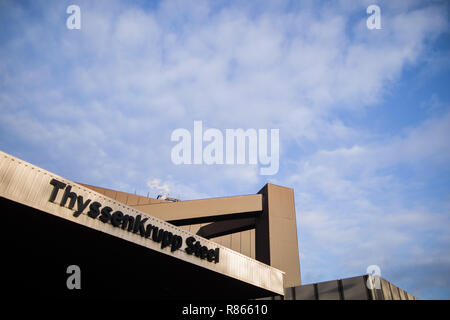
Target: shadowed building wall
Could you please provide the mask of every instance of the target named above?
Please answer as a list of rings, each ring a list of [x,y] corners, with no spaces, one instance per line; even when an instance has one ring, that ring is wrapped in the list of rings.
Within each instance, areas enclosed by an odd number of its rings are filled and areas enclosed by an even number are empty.
[[[379,277],[379,289],[376,289],[376,282],[375,277],[368,275],[354,277],[322,282],[285,288],[285,292],[284,297],[280,296],[274,296],[261,299],[259,300],[346,300],[418,300],[416,297],[396,286],[383,278]],[[372,290],[367,285],[367,280],[372,283]]]

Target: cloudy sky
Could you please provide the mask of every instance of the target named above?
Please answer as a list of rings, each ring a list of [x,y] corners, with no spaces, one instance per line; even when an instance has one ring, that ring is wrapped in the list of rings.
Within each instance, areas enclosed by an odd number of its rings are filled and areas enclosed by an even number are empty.
[[[379,265],[383,277],[420,298],[450,299],[450,52],[449,3],[445,1],[218,1],[0,1],[0,149],[71,180],[151,196],[164,192],[183,200],[255,193],[267,182],[294,188],[303,284],[365,274],[368,265]],[[229,129],[280,129],[280,167],[277,175],[260,176],[258,165],[174,165],[171,160],[171,133],[179,127],[192,131],[194,120],[202,120],[204,128]],[[376,3],[381,9],[381,29],[368,30],[366,7]],[[81,8],[81,29],[68,30],[66,8],[73,3]]]

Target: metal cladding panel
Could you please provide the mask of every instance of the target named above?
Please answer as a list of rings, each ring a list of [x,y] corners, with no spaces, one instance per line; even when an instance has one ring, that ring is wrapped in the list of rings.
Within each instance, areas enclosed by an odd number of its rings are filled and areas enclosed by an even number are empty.
[[[366,284],[366,282],[363,276],[359,276],[357,277],[342,279],[343,293],[345,301],[346,300],[367,300],[368,298],[368,294]]]
[[[392,299],[393,300],[400,300],[399,290],[398,289],[394,284],[390,283],[389,282],[391,291]]]
[[[380,278],[381,282],[381,286],[383,293],[385,301],[386,300],[393,300],[390,288],[390,286],[389,282],[382,278]]]
[[[292,287],[288,287],[290,288],[285,288],[284,300],[295,300],[294,297],[294,288]]]
[[[399,288],[400,295],[400,299],[403,300],[407,300],[406,292],[404,290],[400,289]]]
[[[314,285],[313,284],[309,284],[307,285],[303,285],[294,287],[295,295],[295,299],[298,300],[316,300],[315,293]]]
[[[340,300],[339,286],[337,280],[332,281],[322,282],[317,284],[318,288],[318,296],[319,300]]]
[[[283,272],[216,243],[200,237],[183,229],[130,207],[81,185],[58,176],[0,151],[0,196],[8,199],[68,220],[137,244],[162,253],[228,276],[257,286],[281,295],[284,294],[283,280],[284,274]],[[104,223],[99,220],[88,216],[85,209],[78,217],[74,216],[75,205],[73,209],[60,205],[63,194],[61,189],[54,202],[48,201],[53,190],[52,179],[56,179],[72,187],[71,191],[85,200],[90,199],[92,204],[95,200],[103,205],[101,207],[109,206],[115,211],[120,211],[124,214],[135,218],[139,215],[147,219],[148,223],[170,232],[183,238],[183,243],[180,249],[172,252],[170,246],[162,249],[161,244],[129,231],[114,226],[110,223]],[[184,240],[191,236],[209,248],[220,248],[220,261],[216,263],[187,254],[185,250],[186,246]]]
[[[293,288],[285,288],[285,301],[291,296],[290,289],[294,290],[294,296],[295,300],[316,300],[316,296],[319,300],[333,299],[334,300],[340,299],[347,300],[399,300],[402,293],[401,297],[410,300],[418,300],[414,296],[400,289],[385,279],[380,277],[381,289],[368,289],[367,285],[367,281],[371,281],[372,285],[376,285],[376,279],[370,275],[363,275],[360,276],[331,281],[293,287]],[[339,282],[342,282],[342,297],[339,297]],[[314,289],[317,288],[317,296]]]

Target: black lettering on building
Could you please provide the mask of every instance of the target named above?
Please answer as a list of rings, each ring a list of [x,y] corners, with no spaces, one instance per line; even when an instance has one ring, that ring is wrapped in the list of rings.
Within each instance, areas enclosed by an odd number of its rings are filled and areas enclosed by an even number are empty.
[[[150,224],[149,223],[146,227],[145,236],[145,238],[149,238],[151,234],[152,229],[153,231],[153,226]]]
[[[171,252],[178,250],[182,245],[182,237],[177,235],[173,235],[171,243]]]
[[[195,238],[191,236],[186,239],[186,243],[187,247],[186,246],[185,250],[187,254],[192,254],[194,251],[194,246]]]
[[[106,206],[101,211],[101,215],[99,219],[101,221],[104,223],[106,223],[111,220],[111,213],[112,209],[110,207]]]
[[[134,219],[135,220],[133,216],[128,215],[124,215],[122,219],[122,224],[121,228],[125,230],[126,228],[128,232],[133,230],[134,223]]]
[[[70,185],[66,187],[60,204],[61,206],[65,206],[68,199],[69,197],[70,199],[69,205],[68,207],[69,209],[73,209],[74,206],[77,199],[77,194],[73,192],[71,192],[71,187]]]
[[[54,202],[58,193],[59,189],[61,189],[65,188],[66,184],[55,179],[52,179],[50,182],[50,184],[54,186],[49,200],[50,202]]]
[[[104,224],[109,222],[115,227],[120,227],[125,230],[138,234],[142,237],[152,239],[154,242],[161,243],[161,250],[170,246],[171,253],[181,248],[183,244],[183,238],[180,236],[151,224],[146,224],[149,218],[143,218],[140,214],[136,216],[125,214],[118,210],[111,214],[113,210],[109,205],[102,208],[102,204],[96,201],[94,202],[90,199],[84,199],[82,195],[78,196],[75,192],[71,191],[71,186],[55,179],[51,179],[50,183],[53,187],[49,200],[51,202],[55,202],[59,191],[65,189],[61,199],[60,206],[64,207],[69,199],[68,208],[74,210],[75,203],[77,207],[72,216],[77,217],[89,206],[89,210],[86,214],[91,218],[95,219],[98,217]],[[219,248],[213,249],[208,249],[208,247],[201,244],[200,241],[196,241],[195,237],[191,236],[186,239],[186,245],[185,252],[190,255],[194,254],[195,256],[208,261],[218,263],[219,261]]]
[[[121,224],[123,216],[123,213],[121,211],[117,211],[113,213],[111,219],[111,224],[115,227],[119,227],[120,223]]]
[[[152,240],[158,243],[160,243],[162,241],[164,230],[159,228],[155,226],[153,226],[152,229],[153,229],[152,236]]]
[[[133,229],[133,233],[137,233],[139,231],[140,236],[143,237],[145,236],[145,222],[149,219],[147,218],[142,219],[141,215],[137,215],[135,221]]]
[[[82,197],[81,195],[77,197],[77,211],[75,211],[73,215],[76,217],[78,217],[88,205],[91,201],[92,200],[88,199],[84,202],[83,201],[83,195]]]
[[[93,202],[89,207],[90,210],[88,211],[87,215],[90,217],[94,219],[100,214],[100,210],[98,209],[102,206],[101,205],[99,202]]]
[[[162,249],[170,245],[172,240],[173,234],[171,232],[165,231],[163,233],[162,243],[161,241],[161,247]]]

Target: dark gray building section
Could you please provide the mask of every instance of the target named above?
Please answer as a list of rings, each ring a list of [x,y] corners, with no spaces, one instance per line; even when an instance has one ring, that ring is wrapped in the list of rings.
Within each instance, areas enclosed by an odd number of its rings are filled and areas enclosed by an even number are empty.
[[[348,278],[340,280],[342,282],[343,294],[343,300],[369,300],[369,293],[365,282],[363,277],[351,277],[353,278]]]
[[[317,286],[318,299],[321,300],[341,300],[339,286],[339,282],[335,280],[333,281],[329,281],[318,283]]]
[[[317,285],[313,284],[309,284],[307,285],[303,285],[291,288],[288,288],[284,290],[287,291],[292,291],[293,293],[293,299],[291,300],[316,300],[317,290]],[[285,298],[287,297],[285,293]]]
[[[284,297],[278,296],[265,298],[267,299],[276,300],[284,299],[285,300],[417,300],[417,298],[403,290],[381,277],[377,278],[367,275],[336,280],[298,286],[294,287],[286,288]],[[371,284],[372,289],[369,288],[368,283]]]

